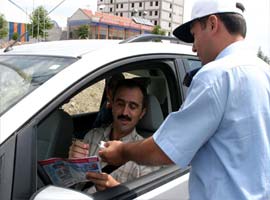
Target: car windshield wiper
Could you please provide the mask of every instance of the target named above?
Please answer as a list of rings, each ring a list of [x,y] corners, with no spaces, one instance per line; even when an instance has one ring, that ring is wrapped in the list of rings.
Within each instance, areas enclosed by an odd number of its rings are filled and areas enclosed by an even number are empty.
[[[13,46],[19,41],[20,41],[22,37],[24,37],[26,33],[27,33],[29,32],[24,32],[23,34],[10,44],[5,48],[3,52],[7,52],[11,51]]]

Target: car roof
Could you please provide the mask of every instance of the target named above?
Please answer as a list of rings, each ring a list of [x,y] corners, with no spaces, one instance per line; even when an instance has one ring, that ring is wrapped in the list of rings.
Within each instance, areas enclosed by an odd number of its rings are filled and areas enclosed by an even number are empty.
[[[17,54],[24,55],[39,55],[56,56],[79,57],[83,55],[97,50],[109,48],[115,46],[121,46],[129,44],[139,43],[143,43],[147,46],[154,46],[159,42],[140,42],[128,43],[120,44],[121,40],[100,40],[90,39],[88,40],[64,40],[60,41],[42,42],[13,46],[12,49],[6,52],[0,52],[0,55],[19,55]],[[175,52],[178,53],[189,54],[193,54],[190,46],[181,44],[171,44],[173,43],[159,43],[162,47],[169,46],[176,46],[181,47],[182,50]],[[155,51],[155,48],[152,48],[152,51]],[[160,51],[156,49],[158,52]]]
[[[117,44],[121,41],[119,40],[64,40],[60,41],[42,42],[41,42],[30,44],[28,44],[13,46],[11,50],[7,52],[2,54],[10,55],[17,54],[38,55],[59,56],[63,56],[78,57],[86,53],[102,48],[107,47],[113,44]]]

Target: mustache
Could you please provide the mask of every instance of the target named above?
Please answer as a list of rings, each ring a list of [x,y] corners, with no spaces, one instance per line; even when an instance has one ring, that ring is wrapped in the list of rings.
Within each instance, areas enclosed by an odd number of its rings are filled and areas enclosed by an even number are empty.
[[[132,121],[131,120],[131,118],[129,116],[125,115],[120,115],[116,118],[122,120]]]

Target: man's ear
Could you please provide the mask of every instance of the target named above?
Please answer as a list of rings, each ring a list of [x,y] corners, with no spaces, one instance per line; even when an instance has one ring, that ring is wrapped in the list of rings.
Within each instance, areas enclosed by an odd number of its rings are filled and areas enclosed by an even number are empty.
[[[146,108],[143,108],[142,112],[140,116],[140,119],[142,119],[146,112]]]
[[[209,25],[208,25],[210,28],[212,32],[214,32],[212,31],[216,32],[218,28],[218,17],[215,15],[211,15],[210,17],[209,15],[208,21]]]

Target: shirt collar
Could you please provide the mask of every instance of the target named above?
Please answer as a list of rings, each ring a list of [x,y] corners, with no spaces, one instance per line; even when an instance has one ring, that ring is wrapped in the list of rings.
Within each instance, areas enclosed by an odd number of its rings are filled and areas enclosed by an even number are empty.
[[[120,137],[120,141],[125,142],[131,141],[133,137],[134,139],[137,134],[135,127],[130,134],[128,134],[125,136],[121,138]],[[103,134],[104,134],[104,139],[105,137],[106,141],[109,141],[110,139],[110,135],[112,128],[112,124],[108,126],[105,130]]]
[[[244,40],[240,40],[242,41],[238,41],[231,44],[221,51],[218,55],[215,60],[221,59],[222,58],[228,55],[230,55],[234,53],[239,52],[248,51],[246,50],[250,48],[246,47],[248,46]]]

